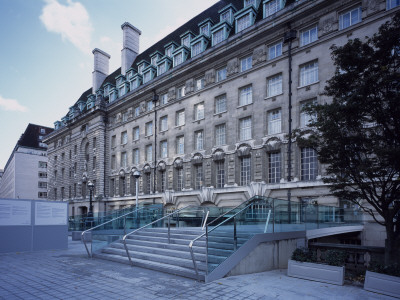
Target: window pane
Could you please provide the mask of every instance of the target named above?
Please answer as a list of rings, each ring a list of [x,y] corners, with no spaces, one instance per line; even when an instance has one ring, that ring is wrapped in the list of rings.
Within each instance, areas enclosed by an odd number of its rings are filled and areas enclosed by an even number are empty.
[[[216,146],[225,145],[226,143],[226,135],[225,124],[221,124],[221,125],[216,126],[215,131],[216,142]]]
[[[224,161],[218,161],[215,163],[216,171],[216,187],[219,188],[223,188],[225,184],[225,176]]]
[[[268,88],[267,93],[268,97],[270,97],[278,95],[282,93],[282,74],[278,74],[280,75],[277,75],[268,79]]]
[[[225,112],[227,110],[226,105],[226,95],[222,95],[222,96],[217,97],[215,101],[215,113],[217,114],[223,112]]]
[[[240,63],[241,72],[245,71],[252,68],[252,56],[248,56],[248,57],[241,59],[241,65]]]
[[[240,185],[245,186],[245,185],[249,185],[251,180],[251,162],[250,157],[245,157],[241,159],[241,166]]]
[[[252,131],[251,133],[252,124],[251,117],[246,117],[248,118],[241,119],[240,122],[240,140],[247,140],[252,138]]]
[[[318,31],[317,26],[315,26],[311,28],[306,30],[301,33],[301,46],[303,46],[311,43],[317,40],[318,38]]]
[[[317,176],[317,159],[316,152],[314,149],[310,148],[302,148],[301,151],[301,180],[309,181],[310,180],[315,180]]]
[[[303,86],[308,85],[314,83],[318,81],[318,63],[319,62],[315,61],[302,66],[300,69],[300,86]]]
[[[213,45],[215,45],[223,41],[224,41],[225,37],[224,30],[224,28],[221,29],[213,33]]]
[[[252,103],[252,86],[248,86],[240,89],[240,93],[239,106],[247,105]]]
[[[268,156],[268,182],[271,183],[279,183],[281,178],[281,157],[280,152],[275,152],[277,153],[269,153]]]
[[[279,43],[272,45],[269,48],[269,52],[268,52],[270,60],[282,55],[282,42],[279,42]]]
[[[281,111],[280,109],[268,113],[268,134],[276,134],[281,132]]]
[[[250,14],[248,14],[242,17],[237,20],[237,32],[239,32],[251,26],[251,23]]]

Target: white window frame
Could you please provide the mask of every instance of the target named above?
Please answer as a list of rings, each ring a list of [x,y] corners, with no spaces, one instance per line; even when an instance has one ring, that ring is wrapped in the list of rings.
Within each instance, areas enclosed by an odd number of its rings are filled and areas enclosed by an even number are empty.
[[[248,105],[253,103],[252,98],[252,85],[248,85],[239,89],[239,106],[243,106]]]
[[[139,126],[135,127],[133,129],[133,141],[138,141],[140,137],[140,135]]]
[[[167,140],[165,140],[160,142],[160,150],[161,158],[167,158],[168,156],[168,145]]]
[[[226,94],[222,94],[224,95],[217,96],[215,99],[215,114],[219,114],[227,111],[227,107]]]
[[[168,116],[166,115],[167,116],[162,116],[160,119],[160,132],[167,131],[168,129]]]
[[[168,103],[168,93],[164,93],[166,94],[162,94],[160,98],[160,104],[163,105]]]
[[[300,87],[302,87],[313,84],[318,82],[318,72],[319,74],[318,66],[318,62],[319,61],[316,60],[309,62],[300,66],[300,78],[299,83],[300,81]]]
[[[138,164],[140,163],[140,153],[138,148],[134,149],[133,148],[132,155],[132,163],[137,165]]]
[[[252,55],[250,55],[246,57],[241,59],[240,62],[240,72],[243,72],[248,70],[252,68]]]
[[[194,43],[191,48],[191,56],[193,57],[198,55],[203,52],[203,50],[202,41],[197,41],[199,42]]]
[[[362,10],[361,6],[354,8],[347,11],[339,15],[339,30],[342,30],[352,26],[362,21]],[[348,17],[348,24],[346,21],[347,15]],[[354,18],[354,14],[356,14],[356,18]]]
[[[251,26],[251,18],[250,11],[249,13],[244,15],[237,19],[236,24],[236,31],[237,33],[242,31]]]
[[[199,151],[204,150],[204,131],[202,130],[197,130],[199,131],[195,131],[194,136],[195,134],[195,150]]]
[[[283,93],[283,86],[282,88],[283,82],[282,77],[282,73],[281,73],[268,78],[267,83],[267,97],[273,97],[279,95]]]
[[[226,144],[226,124],[220,124],[215,126],[215,145],[217,146],[221,146]]]
[[[121,133],[121,145],[126,145],[128,141],[128,135],[127,131],[125,131]]]
[[[316,104],[317,102],[316,98],[311,100],[308,100],[301,103],[300,104],[300,128],[304,128],[308,127],[312,120],[313,121],[316,117],[316,115],[311,115],[304,111],[303,110],[304,107],[311,104]]]
[[[185,86],[180,86],[182,87],[178,87],[177,90],[177,99],[179,99],[185,96],[186,95],[186,91]]]
[[[225,28],[222,28],[214,32],[213,33],[213,38],[212,36],[213,45],[216,45],[224,41],[225,39]]]
[[[176,139],[176,154],[184,154],[185,149],[184,144],[184,136],[182,135],[183,136],[178,136]]]
[[[318,40],[318,24],[314,25],[313,26],[301,31],[300,36],[300,46],[304,46],[312,43]]]
[[[149,162],[153,161],[153,155],[152,144],[148,145],[147,145],[145,149],[146,151],[146,157],[145,157],[147,162]]]
[[[242,141],[252,139],[252,120],[251,116],[247,117],[246,117],[239,120],[239,140]]]
[[[264,18],[266,18],[274,14],[280,10],[282,9],[281,4],[281,0],[271,0],[269,1],[264,3],[263,14],[264,14]]]
[[[205,115],[205,107],[204,102],[202,102],[197,104],[196,104],[194,108],[195,121],[196,121],[204,119]]]
[[[281,109],[275,109],[275,110],[268,112],[268,135],[281,133],[282,117],[281,113]]]
[[[268,153],[268,183],[279,183],[281,179],[281,152],[272,152]]]
[[[219,69],[216,71],[216,82],[219,82],[225,80],[227,77],[227,69],[228,68],[224,67]]]
[[[301,180],[304,181],[309,181],[316,180],[316,178],[318,174],[318,164],[317,155],[315,150],[311,148],[301,148]]]
[[[176,114],[175,123],[176,127],[177,127],[185,125],[185,110],[179,110],[181,111],[177,111]]]
[[[153,135],[153,123],[151,120],[149,123],[148,121],[145,125],[145,136],[148,137]]]

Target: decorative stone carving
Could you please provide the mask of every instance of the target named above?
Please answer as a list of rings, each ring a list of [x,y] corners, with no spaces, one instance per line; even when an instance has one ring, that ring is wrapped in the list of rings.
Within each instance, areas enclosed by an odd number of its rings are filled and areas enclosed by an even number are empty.
[[[335,23],[337,28],[336,20],[337,22],[336,13],[331,13],[325,16],[320,19],[319,27],[321,32],[321,34],[326,34],[334,30],[335,28]]]
[[[149,174],[151,172],[151,168],[150,165],[146,165],[145,167],[144,165],[143,171],[144,173]]]
[[[242,145],[237,149],[237,153],[238,157],[246,157],[250,156],[251,152],[251,147],[247,145]]]
[[[146,111],[146,103],[145,102],[141,102],[140,105],[140,111],[141,113],[145,113]]]
[[[174,204],[174,200],[175,196],[174,197],[174,192],[170,190],[166,190],[163,194],[163,200],[164,204]]]
[[[208,70],[205,74],[205,86],[207,86],[215,82],[215,71],[213,68],[212,70]]]
[[[255,65],[262,62],[266,61],[266,57],[265,44],[254,49],[252,58],[253,64],[254,65]]]
[[[215,161],[220,161],[225,159],[225,152],[222,151],[222,150],[218,150],[214,152],[212,156],[212,159]]]
[[[195,154],[192,158],[192,164],[194,165],[198,165],[202,164],[203,156],[200,154],[199,153]]]
[[[169,89],[168,92],[168,101],[171,101],[176,99],[176,92],[175,87],[173,87]]]
[[[373,14],[374,13],[379,10],[380,10],[380,3],[383,1],[377,0],[364,0],[362,6],[367,8],[367,15]]]
[[[251,182],[249,186],[247,187],[250,198],[256,196],[264,196],[268,188],[268,185],[264,182]]]
[[[174,162],[174,166],[176,169],[180,169],[183,168],[183,160],[181,158],[177,158]]]
[[[238,72],[238,59],[236,58],[229,60],[227,64],[227,75],[228,77]]]
[[[130,108],[128,110],[128,118],[133,118],[133,110],[134,109]]]
[[[120,113],[116,114],[115,121],[116,124],[120,123],[122,120],[122,115],[123,114]]]
[[[165,161],[164,163],[163,161],[159,163],[157,167],[157,170],[160,171],[164,171],[166,170],[166,166]]]
[[[209,202],[213,202],[214,188],[210,187],[202,187],[200,191],[200,202],[202,203]]]
[[[282,144],[282,142],[277,138],[270,138],[264,145],[264,147],[267,152],[276,151],[280,149]]]
[[[186,81],[185,86],[185,90],[186,94],[192,93],[194,90],[194,79],[189,79],[191,80]]]
[[[118,174],[120,178],[125,178],[125,171],[122,169],[121,169]]]

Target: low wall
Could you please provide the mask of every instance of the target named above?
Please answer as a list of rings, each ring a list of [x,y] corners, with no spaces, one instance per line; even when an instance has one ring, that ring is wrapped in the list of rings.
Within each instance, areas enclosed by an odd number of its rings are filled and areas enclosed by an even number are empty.
[[[33,251],[51,249],[68,249],[68,204],[64,202],[32,200],[9,199],[0,199],[0,253],[15,252]]]

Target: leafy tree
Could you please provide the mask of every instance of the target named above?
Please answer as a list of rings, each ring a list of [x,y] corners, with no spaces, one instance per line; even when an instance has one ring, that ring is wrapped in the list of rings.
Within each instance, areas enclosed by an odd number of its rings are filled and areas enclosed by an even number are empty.
[[[332,97],[332,102],[325,104],[316,104],[306,107],[305,111],[314,117],[310,125],[314,129],[310,132],[296,132],[298,143],[312,147],[317,151],[320,162],[327,164],[327,175],[323,180],[330,185],[331,193],[341,199],[347,199],[357,204],[378,223],[385,226],[387,235],[385,251],[385,264],[399,259],[400,255],[400,128],[400,13],[397,13],[390,22],[383,24],[372,38],[366,37],[364,41],[358,39],[350,40],[343,46],[331,46],[332,58],[336,67],[335,75],[326,83],[325,95]]]

